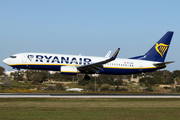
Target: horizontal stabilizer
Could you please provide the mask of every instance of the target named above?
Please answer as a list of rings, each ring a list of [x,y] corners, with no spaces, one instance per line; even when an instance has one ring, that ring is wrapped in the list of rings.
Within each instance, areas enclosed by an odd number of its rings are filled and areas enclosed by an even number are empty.
[[[171,61],[169,62],[157,63],[156,63],[152,65],[158,66],[162,66],[167,64],[174,63],[176,61]]]

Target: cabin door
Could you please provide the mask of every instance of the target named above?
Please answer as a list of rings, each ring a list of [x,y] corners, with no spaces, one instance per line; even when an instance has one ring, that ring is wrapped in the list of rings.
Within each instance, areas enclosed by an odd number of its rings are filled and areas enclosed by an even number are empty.
[[[22,62],[25,63],[26,63],[27,59],[26,61],[26,56],[24,55],[22,55]]]

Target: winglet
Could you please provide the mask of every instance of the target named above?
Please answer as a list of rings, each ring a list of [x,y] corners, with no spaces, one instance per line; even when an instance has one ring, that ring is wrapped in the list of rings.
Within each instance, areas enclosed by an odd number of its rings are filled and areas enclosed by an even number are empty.
[[[120,49],[119,47],[110,59],[111,60],[115,60],[120,50]]]
[[[105,57],[109,58],[109,57],[111,53],[111,51],[109,51],[106,55]]]

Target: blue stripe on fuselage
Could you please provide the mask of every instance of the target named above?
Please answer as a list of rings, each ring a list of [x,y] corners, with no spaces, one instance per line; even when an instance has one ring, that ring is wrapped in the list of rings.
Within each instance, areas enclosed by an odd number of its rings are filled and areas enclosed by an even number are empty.
[[[133,74],[145,72],[149,72],[157,70],[159,68],[155,68],[141,69],[134,69],[128,68],[130,69],[125,68],[127,69],[123,68],[103,68],[103,71],[99,70],[99,74],[111,74],[118,75]],[[45,70],[60,71],[62,65],[12,65],[12,67],[26,69],[35,69],[39,70],[37,69]]]
[[[121,69],[109,68],[103,68],[104,71],[98,71],[102,74],[109,74],[120,75],[133,74],[145,72],[149,72],[157,70],[157,68],[142,69],[127,69],[119,68]]]
[[[60,71],[61,66],[59,65],[13,65],[12,67],[24,69],[31,69],[44,70],[49,70],[56,71]]]

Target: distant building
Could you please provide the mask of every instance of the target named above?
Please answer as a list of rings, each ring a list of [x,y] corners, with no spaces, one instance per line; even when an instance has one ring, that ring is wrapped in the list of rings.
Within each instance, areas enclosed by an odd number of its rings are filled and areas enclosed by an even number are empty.
[[[137,76],[137,78],[134,78],[133,75],[133,73],[130,80],[132,82],[139,83],[139,79],[141,79],[141,77]]]
[[[10,73],[14,73],[18,70],[13,70],[15,71],[5,71],[4,73],[9,76],[12,74]]]
[[[70,89],[66,89],[66,91],[75,91],[80,92],[84,90],[81,88],[68,88]]]

